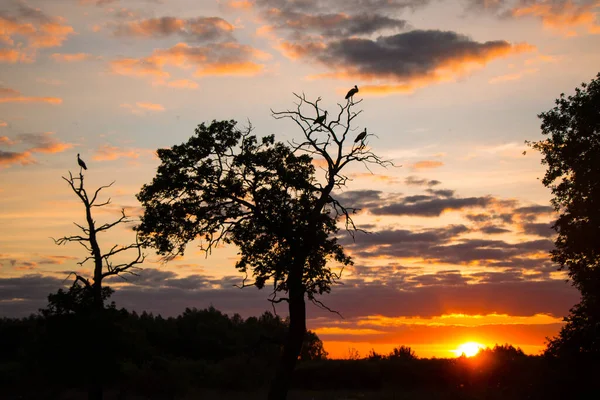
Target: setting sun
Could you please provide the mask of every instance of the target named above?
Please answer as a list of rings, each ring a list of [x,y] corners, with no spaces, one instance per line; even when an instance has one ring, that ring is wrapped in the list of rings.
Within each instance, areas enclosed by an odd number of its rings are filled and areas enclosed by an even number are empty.
[[[455,356],[460,356],[464,353],[466,357],[471,357],[475,355],[480,351],[478,350],[485,348],[485,346],[479,343],[475,342],[467,342],[462,344],[456,349],[451,351],[457,355]]]

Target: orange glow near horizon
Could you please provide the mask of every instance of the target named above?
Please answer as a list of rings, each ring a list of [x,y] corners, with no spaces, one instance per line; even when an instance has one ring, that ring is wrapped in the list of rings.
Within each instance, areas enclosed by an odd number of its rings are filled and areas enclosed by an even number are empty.
[[[472,357],[476,355],[480,350],[485,348],[486,346],[476,342],[471,341],[462,344],[456,349],[451,351],[454,352],[457,357],[462,355],[463,354],[467,357]]]
[[[395,348],[400,345],[388,344],[379,344],[367,342],[335,341],[323,340],[324,347],[328,354],[328,358],[333,359],[348,359],[350,354],[358,353],[359,358],[366,358],[372,350],[381,355],[388,355]],[[463,351],[462,346],[472,342],[443,343],[437,342],[428,344],[407,344],[416,354],[420,358],[453,358],[460,357],[464,351],[466,357],[471,357],[464,349]],[[520,348],[525,354],[532,355],[540,355],[544,350],[546,346],[541,343],[538,345],[521,344],[513,343],[514,348]],[[480,348],[493,348],[496,343],[479,344],[479,342],[473,342],[478,345],[477,352]]]
[[[561,318],[545,314],[538,314],[531,316],[516,316],[495,313],[486,315],[448,314],[426,318],[420,317],[395,317],[373,316],[323,325],[311,328],[322,340],[330,358],[345,359],[357,352],[361,358],[367,357],[372,350],[381,355],[388,355],[394,348],[404,345],[410,347],[420,358],[450,358],[459,357],[464,353],[469,357],[480,348],[492,348],[496,345],[509,344],[529,355],[539,355],[545,348],[545,339],[557,335],[564,323]]]

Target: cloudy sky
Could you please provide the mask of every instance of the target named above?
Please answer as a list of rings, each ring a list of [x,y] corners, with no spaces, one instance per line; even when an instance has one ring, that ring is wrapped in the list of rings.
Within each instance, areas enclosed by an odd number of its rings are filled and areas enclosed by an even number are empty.
[[[275,134],[282,142],[301,137],[291,121],[273,119],[270,111],[294,107],[294,93],[304,93],[310,100],[321,96],[323,108],[334,111],[348,89],[358,84],[361,113],[355,129],[369,128],[371,149],[397,166],[369,171],[358,165],[347,171],[352,179],[339,198],[362,209],[355,220],[374,233],[341,238],[356,264],[344,272],[343,283],[322,300],[345,318],[310,307],[308,326],[319,334],[332,356],[345,358],[352,347],[364,355],[372,348],[383,353],[398,345],[410,345],[422,356],[450,357],[459,344],[472,340],[487,345],[508,342],[535,354],[543,348],[545,337],[554,335],[578,295],[547,257],[552,245],[550,194],[538,180],[545,173],[538,154],[527,150],[524,140],[541,140],[537,114],[552,107],[555,97],[596,76],[600,62],[600,2],[596,0],[221,0],[5,0],[0,5],[0,316],[23,316],[44,305],[46,295],[62,286],[70,270],[87,273],[89,267],[78,265],[85,253],[75,244],[57,247],[50,238],[77,233],[73,222],[83,223],[83,209],[60,176],[77,171],[76,153],[87,162],[86,183],[90,189],[117,181],[103,193],[112,204],[95,210],[97,221],[107,222],[118,217],[122,207],[135,218],[141,211],[134,194],[154,176],[158,163],[154,150],[185,142],[199,122],[227,119],[253,123],[257,135]],[[242,278],[234,268],[236,248],[219,248],[208,258],[192,246],[183,257],[162,265],[151,250],[139,278],[113,281],[118,306],[175,316],[186,308],[214,306],[228,314],[256,315],[270,309],[266,291],[233,288]],[[104,249],[135,240],[129,225],[102,236]]]

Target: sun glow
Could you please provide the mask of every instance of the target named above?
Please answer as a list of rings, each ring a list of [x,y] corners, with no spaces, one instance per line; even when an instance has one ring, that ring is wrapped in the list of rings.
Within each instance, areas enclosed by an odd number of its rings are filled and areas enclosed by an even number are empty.
[[[485,348],[485,346],[479,343],[475,342],[467,342],[462,344],[456,349],[451,351],[457,355],[455,356],[460,356],[463,354],[467,357],[471,357],[476,355],[479,351],[481,349]]]

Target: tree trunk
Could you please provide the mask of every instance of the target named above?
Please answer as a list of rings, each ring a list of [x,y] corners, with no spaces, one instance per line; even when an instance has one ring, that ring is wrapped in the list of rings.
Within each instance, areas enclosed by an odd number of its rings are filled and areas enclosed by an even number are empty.
[[[89,337],[90,345],[93,351],[89,359],[91,363],[89,371],[90,376],[89,380],[88,395],[88,400],[103,400],[103,376],[105,363],[103,358],[106,357],[105,350],[105,338],[103,333],[105,332],[104,307],[101,295],[101,285],[95,283],[91,286],[94,293],[94,303],[91,311],[89,323],[91,330]]]
[[[306,312],[303,287],[300,280],[299,284],[290,286],[289,295],[289,314],[290,324],[284,348],[278,366],[275,377],[271,384],[268,400],[285,400],[291,383],[291,378],[301,351],[306,330]]]

